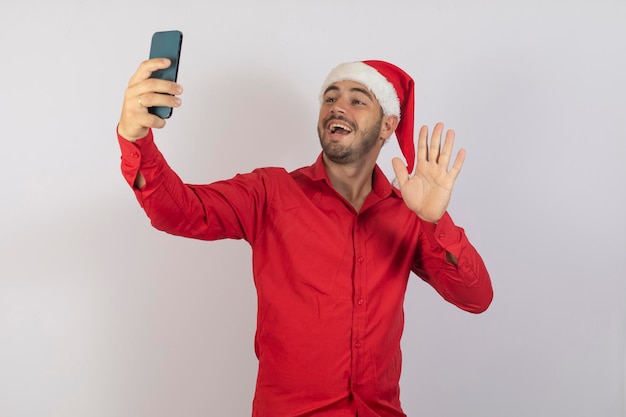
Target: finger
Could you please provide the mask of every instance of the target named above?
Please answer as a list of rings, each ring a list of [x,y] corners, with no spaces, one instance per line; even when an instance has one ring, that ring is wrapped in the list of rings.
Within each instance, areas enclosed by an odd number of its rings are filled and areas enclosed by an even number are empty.
[[[122,136],[130,140],[144,137],[148,128],[161,128],[165,126],[164,120],[148,112],[148,107],[159,106],[163,106],[175,108],[180,106],[183,102],[177,97],[165,94],[153,93],[146,93],[142,95],[127,94],[122,110],[118,130]]]
[[[399,158],[392,158],[392,166],[400,188],[404,186],[409,179],[409,176],[407,168],[404,162]]]
[[[455,132],[452,130],[448,130],[446,133],[445,139],[438,161],[439,164],[447,169],[448,166],[452,157],[452,153],[455,136]]]
[[[142,62],[135,73],[131,78],[129,82],[129,87],[149,78],[152,74],[154,72],[158,70],[167,68],[171,65],[171,61],[166,58],[157,58],[148,60]]]
[[[143,126],[149,128],[153,128],[160,129],[164,127],[166,123],[166,121],[157,116],[147,112],[145,114],[137,115],[136,117],[136,121]]]
[[[429,154],[428,159],[430,161],[437,162],[440,152],[441,139],[441,135],[443,130],[443,123],[437,123],[434,128],[433,131],[430,142]]]
[[[180,106],[182,104],[182,100],[178,97],[167,94],[155,93],[146,93],[138,96],[137,102],[140,106],[145,108],[150,107],[162,106],[175,108]]]
[[[455,181],[460,172],[465,160],[466,154],[466,153],[465,149],[460,149],[458,152],[452,167],[449,171],[449,173],[452,177]]]
[[[146,113],[148,107],[159,106],[165,106],[174,108],[179,107],[182,103],[181,99],[171,94],[177,94],[182,92],[182,87],[175,83],[169,81],[153,79],[145,80],[139,84],[127,89],[122,113],[130,122],[136,113]],[[159,93],[161,90],[163,94]]]
[[[183,90],[182,86],[172,81],[150,78],[149,78],[127,89],[126,94],[127,97],[137,97],[149,93],[159,93],[173,95],[178,95],[182,94]]]
[[[420,129],[418,136],[417,153],[417,160],[426,162],[428,159],[428,127],[424,124]]]

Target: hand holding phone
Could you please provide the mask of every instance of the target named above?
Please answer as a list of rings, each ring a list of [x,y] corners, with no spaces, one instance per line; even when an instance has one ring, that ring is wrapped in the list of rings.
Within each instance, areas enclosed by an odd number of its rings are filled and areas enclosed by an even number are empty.
[[[124,97],[124,103],[118,125],[118,132],[120,136],[132,142],[145,137],[150,128],[160,129],[165,126],[165,119],[170,117],[172,113],[171,106],[178,107],[181,101],[174,95],[182,94],[182,87],[176,83],[179,64],[180,50],[183,35],[177,31],[168,32],[158,32],[154,34],[151,49],[151,56],[168,58],[167,60],[156,58],[143,61],[130,79]],[[149,112],[158,117],[147,117]],[[159,78],[159,80],[149,81],[150,78]]]
[[[168,58],[171,62],[171,66],[167,68],[156,71],[152,73],[151,78],[156,78],[176,82],[178,73],[179,63],[183,36],[182,32],[175,30],[170,31],[157,32],[153,34],[150,51],[150,59],[155,58]],[[172,108],[163,106],[148,107],[149,112],[163,119],[171,118],[172,112]]]

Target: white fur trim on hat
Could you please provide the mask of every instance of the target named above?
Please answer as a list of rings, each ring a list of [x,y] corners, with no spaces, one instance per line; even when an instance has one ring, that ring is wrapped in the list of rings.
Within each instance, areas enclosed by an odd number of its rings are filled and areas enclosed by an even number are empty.
[[[323,99],[323,96],[328,87],[336,82],[348,80],[359,82],[368,88],[375,96],[382,108],[385,115],[393,115],[401,117],[399,98],[393,84],[374,68],[362,62],[350,62],[337,65],[328,75],[322,87],[320,94],[320,103]]]

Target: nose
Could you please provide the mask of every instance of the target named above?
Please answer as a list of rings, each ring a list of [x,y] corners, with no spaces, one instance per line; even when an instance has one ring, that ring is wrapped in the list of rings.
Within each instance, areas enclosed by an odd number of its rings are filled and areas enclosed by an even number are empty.
[[[331,113],[336,114],[344,114],[345,112],[345,107],[343,102],[341,98],[340,98],[335,101],[334,102],[331,107]]]

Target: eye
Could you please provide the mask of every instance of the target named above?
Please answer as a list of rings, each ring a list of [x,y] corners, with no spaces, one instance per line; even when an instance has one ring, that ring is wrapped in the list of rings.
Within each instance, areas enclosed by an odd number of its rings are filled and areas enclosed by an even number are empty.
[[[330,104],[334,103],[337,100],[333,97],[326,97],[324,100],[325,103]]]
[[[363,101],[358,99],[353,99],[352,102],[353,105],[357,105],[359,106],[367,104]]]

